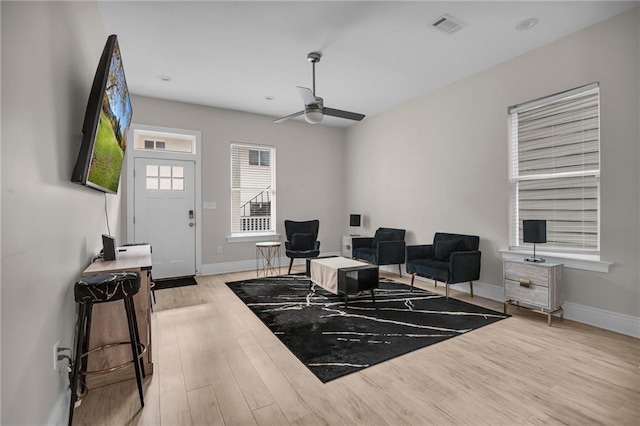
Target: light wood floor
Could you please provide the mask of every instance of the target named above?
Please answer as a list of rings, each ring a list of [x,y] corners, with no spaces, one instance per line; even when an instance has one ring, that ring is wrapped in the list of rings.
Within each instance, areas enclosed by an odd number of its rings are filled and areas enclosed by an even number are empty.
[[[512,317],[458,337],[413,352],[324,384],[305,368],[226,286],[225,282],[256,276],[254,271],[197,278],[199,285],[158,291],[153,320],[154,374],[145,380],[145,407],[141,410],[134,380],[91,390],[75,414],[74,424],[109,425],[326,425],[439,425],[458,424],[481,425],[557,424],[578,425],[638,425],[640,417],[640,340],[569,321],[554,320],[552,328],[547,326],[546,317],[510,307]],[[452,296],[501,311],[502,304],[455,291],[453,285]],[[433,291],[433,284],[421,282],[417,285]],[[397,280],[397,275],[384,275]]]

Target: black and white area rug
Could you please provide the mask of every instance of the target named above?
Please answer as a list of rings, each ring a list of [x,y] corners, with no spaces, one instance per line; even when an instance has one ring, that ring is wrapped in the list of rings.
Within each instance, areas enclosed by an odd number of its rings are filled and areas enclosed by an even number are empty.
[[[375,305],[369,291],[349,296],[349,304],[345,309],[343,296],[336,296],[316,286],[313,291],[309,291],[309,278],[303,275],[289,275],[230,282],[226,284],[254,313],[323,383],[444,340],[455,337],[508,317],[508,315],[451,298],[447,301],[445,297],[425,290],[415,288],[410,293],[409,286],[382,279],[375,292]]]

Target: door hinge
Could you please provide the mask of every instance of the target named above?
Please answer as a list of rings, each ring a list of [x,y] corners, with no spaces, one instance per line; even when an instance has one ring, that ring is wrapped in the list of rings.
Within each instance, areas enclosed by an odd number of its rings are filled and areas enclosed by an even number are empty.
[[[135,224],[135,215],[133,218],[133,224]]]

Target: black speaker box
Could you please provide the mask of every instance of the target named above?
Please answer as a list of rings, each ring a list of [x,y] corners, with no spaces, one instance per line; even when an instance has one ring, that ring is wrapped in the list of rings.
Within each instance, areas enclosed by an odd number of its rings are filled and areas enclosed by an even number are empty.
[[[102,234],[103,252],[103,257],[105,261],[113,261],[117,259],[116,252],[117,254],[116,247],[116,242],[114,237],[108,235]]]

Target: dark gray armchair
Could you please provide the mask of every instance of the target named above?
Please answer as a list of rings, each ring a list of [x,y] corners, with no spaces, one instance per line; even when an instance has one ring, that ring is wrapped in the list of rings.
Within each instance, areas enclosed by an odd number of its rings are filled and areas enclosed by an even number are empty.
[[[406,244],[404,240],[406,231],[404,229],[386,228],[379,228],[376,232],[374,237],[364,237],[352,238],[352,258],[359,259],[377,265],[385,265],[398,264],[399,274],[402,277],[402,271],[401,266],[405,261],[405,248]]]
[[[287,241],[285,243],[285,255],[290,258],[290,262],[288,271],[290,275],[293,262],[295,258],[309,258],[318,257],[320,252],[320,243],[317,239],[319,228],[319,220],[299,221],[285,220],[284,222]]]
[[[419,245],[407,246],[406,261],[406,270],[411,276],[411,289],[413,289],[415,275],[433,279],[437,288],[438,281],[446,283],[446,297],[449,298],[449,285],[469,281],[471,298],[473,295],[473,280],[479,280],[481,260],[481,253],[478,249],[479,245],[479,236],[443,233],[435,233],[433,245]]]

